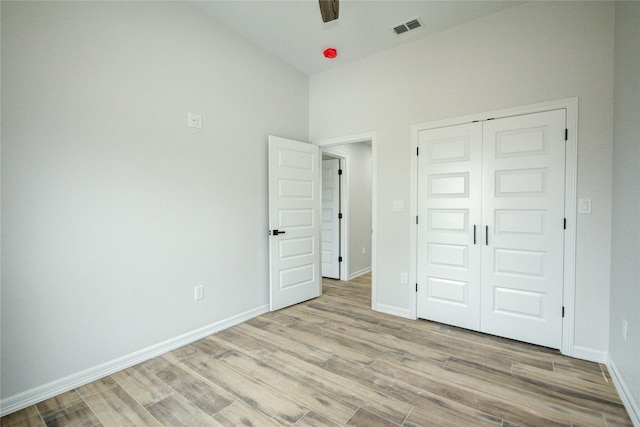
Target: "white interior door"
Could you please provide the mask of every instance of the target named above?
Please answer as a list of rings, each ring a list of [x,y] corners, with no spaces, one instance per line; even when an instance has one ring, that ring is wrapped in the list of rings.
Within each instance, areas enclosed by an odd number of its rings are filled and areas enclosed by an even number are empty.
[[[564,269],[565,122],[565,110],[551,111],[419,131],[418,181],[417,274],[418,279],[417,312],[419,317],[554,348],[560,348],[562,340],[562,312]]]
[[[554,348],[560,348],[562,335],[562,308],[564,264],[565,127],[565,110],[557,110],[487,121],[483,127],[483,213],[484,237],[482,259],[482,331],[493,334]]]
[[[269,205],[270,307],[272,311],[316,297],[321,294],[320,260],[321,248],[320,228],[321,220],[321,159],[318,146],[302,142],[289,140],[269,135]]]
[[[339,261],[340,251],[340,186],[339,175],[340,163],[339,159],[322,160],[322,276],[335,279],[340,279],[340,265]]]
[[[480,254],[479,229],[481,210],[482,123],[470,123],[463,125],[426,130],[419,132],[418,183],[418,302],[417,309],[418,317],[476,330],[480,328]]]

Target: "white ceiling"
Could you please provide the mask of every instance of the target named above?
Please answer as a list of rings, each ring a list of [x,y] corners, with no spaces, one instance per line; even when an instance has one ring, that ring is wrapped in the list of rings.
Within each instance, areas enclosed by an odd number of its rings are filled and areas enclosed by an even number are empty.
[[[499,11],[523,2],[509,1],[464,1],[340,0],[339,20],[326,24],[322,22],[317,0],[243,0],[221,1],[195,1],[193,4],[220,24],[241,34],[254,43],[302,71],[310,75],[359,59],[396,46]],[[393,27],[419,17],[423,27],[398,36],[393,32]],[[322,51],[329,46],[338,49],[338,57],[332,60],[323,58]]]

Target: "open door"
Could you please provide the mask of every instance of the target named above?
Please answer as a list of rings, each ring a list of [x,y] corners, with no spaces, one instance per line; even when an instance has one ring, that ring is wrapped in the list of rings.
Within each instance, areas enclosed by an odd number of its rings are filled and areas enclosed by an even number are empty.
[[[270,310],[274,311],[321,295],[321,160],[319,146],[269,135],[269,218],[270,296]]]
[[[339,177],[340,169],[340,159],[329,159],[322,161],[322,225],[321,229],[322,241],[322,262],[321,273],[322,277],[334,279],[340,279],[340,220],[343,216],[340,212],[340,181]]]

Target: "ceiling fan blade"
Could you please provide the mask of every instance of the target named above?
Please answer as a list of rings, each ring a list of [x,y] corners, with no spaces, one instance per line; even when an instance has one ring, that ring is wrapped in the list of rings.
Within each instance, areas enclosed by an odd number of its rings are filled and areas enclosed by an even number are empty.
[[[339,0],[319,0],[319,4],[323,22],[327,23],[328,22],[338,19],[339,11]]]

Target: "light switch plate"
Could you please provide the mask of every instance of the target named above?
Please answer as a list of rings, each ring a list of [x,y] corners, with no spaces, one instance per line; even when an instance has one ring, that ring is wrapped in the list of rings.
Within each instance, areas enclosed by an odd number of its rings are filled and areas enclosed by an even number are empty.
[[[408,273],[401,273],[400,278],[400,283],[403,284],[408,284]]]
[[[589,214],[591,213],[591,199],[589,198],[582,198],[578,200],[578,213],[582,213]]]
[[[202,116],[197,114],[189,113],[188,116],[188,123],[189,127],[191,127],[201,129],[202,127]]]

